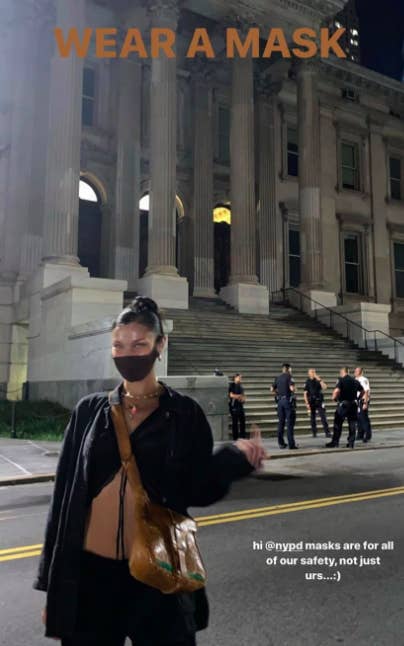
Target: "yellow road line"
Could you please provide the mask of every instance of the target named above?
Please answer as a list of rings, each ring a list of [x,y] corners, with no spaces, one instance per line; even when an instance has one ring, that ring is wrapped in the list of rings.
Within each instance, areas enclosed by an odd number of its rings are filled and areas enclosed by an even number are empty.
[[[16,553],[5,556],[0,557],[0,562],[2,562],[20,559],[34,557],[38,556],[41,554],[41,550],[37,551],[35,551],[25,552],[17,554]]]
[[[317,503],[327,503],[332,504],[333,502],[344,501],[348,502],[353,499],[366,496],[380,494],[387,494],[391,492],[404,493],[404,484],[403,486],[378,490],[370,490],[370,491],[324,498],[314,499],[297,502],[274,505],[267,507],[263,507],[252,509],[247,509],[240,511],[227,512],[219,514],[206,516],[201,516],[196,518],[199,524],[205,521],[210,521],[216,519],[223,519],[236,516],[247,515],[275,510],[279,510],[279,514],[283,510],[291,508],[295,509],[300,507],[304,508],[308,505],[311,505]]]
[[[326,507],[337,505],[371,500],[399,495],[404,495],[404,486],[383,489],[331,497],[308,500],[285,504],[259,508],[242,510],[207,516],[197,517],[196,520],[201,527],[245,520],[251,520],[268,516]],[[0,562],[32,557],[41,555],[42,544],[4,549],[0,550]]]
[[[37,550],[42,548],[42,544],[35,544],[37,545],[33,545],[21,547],[12,548],[4,549],[0,550],[0,557],[7,554],[14,553],[30,551]]]

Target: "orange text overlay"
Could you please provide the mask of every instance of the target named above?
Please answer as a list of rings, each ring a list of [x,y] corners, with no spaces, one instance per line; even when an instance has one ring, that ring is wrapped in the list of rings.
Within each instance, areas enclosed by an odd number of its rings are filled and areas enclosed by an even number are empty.
[[[65,31],[57,26],[54,31],[58,53],[63,59],[73,55],[85,59],[94,44],[96,58],[126,58],[130,55],[137,54],[139,58],[157,58],[162,57],[175,58],[176,31],[165,28],[152,28],[146,40],[138,28],[128,29],[122,37],[117,28],[85,28],[81,33],[76,27]],[[335,54],[339,59],[348,57],[339,42],[345,31],[344,27],[332,32],[327,28],[322,28],[318,32],[313,29],[302,27],[294,31],[289,41],[282,28],[273,28],[264,36],[258,28],[252,28],[242,35],[236,28],[227,28],[226,33],[226,57],[231,58],[237,57],[270,58],[275,55],[285,58],[297,57],[303,60],[320,55],[323,59]],[[211,59],[216,57],[216,52],[206,28],[197,28],[193,33],[185,56],[189,59],[201,54]]]

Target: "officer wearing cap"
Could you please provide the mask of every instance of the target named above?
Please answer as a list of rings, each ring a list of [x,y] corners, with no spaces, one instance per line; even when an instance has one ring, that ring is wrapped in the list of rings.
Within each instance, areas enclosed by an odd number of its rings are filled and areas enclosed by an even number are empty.
[[[282,372],[274,381],[272,387],[271,392],[275,393],[277,403],[278,425],[278,443],[280,448],[285,448],[289,445],[289,449],[297,449],[298,447],[295,442],[294,435],[295,414],[293,408],[294,404],[293,399],[294,399],[295,385],[291,373],[291,368],[290,364],[286,363],[282,365]],[[288,445],[284,439],[285,422],[287,426]]]
[[[363,387],[356,379],[349,375],[349,369],[345,367],[340,370],[340,376],[333,393],[333,401],[337,401],[337,406],[334,419],[334,429],[332,441],[325,445],[327,448],[338,447],[342,431],[343,423],[347,418],[349,429],[347,448],[354,448],[356,432],[358,399],[362,399],[364,391]]]

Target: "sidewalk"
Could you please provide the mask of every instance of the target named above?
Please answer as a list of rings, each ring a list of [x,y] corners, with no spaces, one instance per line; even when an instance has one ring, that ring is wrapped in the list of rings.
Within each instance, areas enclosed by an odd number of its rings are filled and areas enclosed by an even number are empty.
[[[44,482],[53,480],[60,450],[60,442],[20,440],[0,438],[0,486]],[[316,439],[306,434],[295,436],[300,450],[279,449],[276,438],[264,439],[264,444],[272,460],[286,460],[292,458],[303,458],[313,456],[320,456],[338,453],[353,452],[345,448],[346,440],[346,433],[345,431],[339,449],[325,449],[325,443],[331,441],[320,434]],[[387,431],[376,431],[371,442],[367,444],[358,441],[354,451],[369,451],[385,449],[404,448],[404,429],[394,430]],[[215,445],[216,449],[225,443],[220,442]],[[265,466],[265,471],[269,465],[269,460]]]

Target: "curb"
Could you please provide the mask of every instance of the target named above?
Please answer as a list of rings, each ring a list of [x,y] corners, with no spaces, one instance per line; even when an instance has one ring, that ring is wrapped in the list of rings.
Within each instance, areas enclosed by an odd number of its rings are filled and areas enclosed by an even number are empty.
[[[336,453],[347,453],[380,450],[391,449],[404,448],[404,443],[400,444],[389,445],[357,446],[353,449],[344,447],[338,447],[327,449],[298,449],[297,451],[293,451],[286,449],[281,453],[276,453],[266,460],[287,459],[306,456],[321,455],[326,455]]]
[[[281,453],[277,453],[266,459],[266,462],[283,459],[290,459],[298,457],[307,457],[321,455],[327,455],[335,453],[348,453],[391,449],[404,448],[404,443],[391,445],[358,446],[354,449],[347,448],[319,449],[313,449],[293,451],[286,450]],[[0,479],[0,487],[7,486],[32,484],[49,482],[55,480],[55,473],[44,473],[37,474],[18,476]]]
[[[55,473],[49,473],[47,474],[36,474],[19,476],[15,476],[7,478],[0,479],[0,487],[4,486],[17,485],[22,484],[22,485],[39,483],[43,483],[55,480]]]

